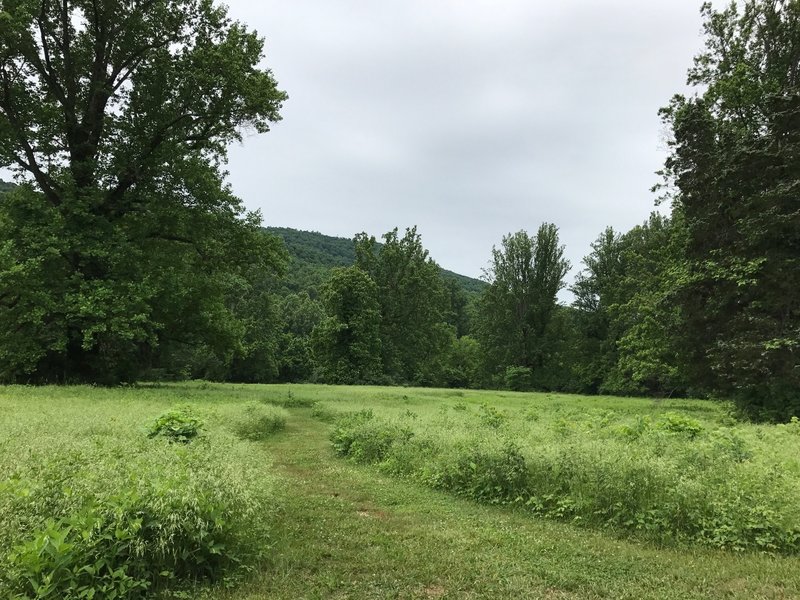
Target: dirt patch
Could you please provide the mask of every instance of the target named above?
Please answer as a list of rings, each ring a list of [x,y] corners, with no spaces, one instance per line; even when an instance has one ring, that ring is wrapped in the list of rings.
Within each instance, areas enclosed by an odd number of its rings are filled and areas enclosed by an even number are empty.
[[[383,520],[387,519],[389,515],[385,512],[377,509],[365,507],[359,507],[356,512],[358,516],[365,518],[375,518]]]
[[[423,594],[425,598],[432,599],[436,599],[440,598],[444,596],[446,592],[445,588],[440,585],[431,585],[423,588]]]

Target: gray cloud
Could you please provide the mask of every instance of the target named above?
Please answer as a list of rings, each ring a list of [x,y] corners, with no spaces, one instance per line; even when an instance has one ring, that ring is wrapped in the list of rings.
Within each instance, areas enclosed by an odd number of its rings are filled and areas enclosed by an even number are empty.
[[[607,224],[624,230],[645,219],[655,206],[650,189],[664,158],[658,109],[684,87],[686,69],[701,45],[699,2],[692,0],[613,1],[570,0],[563,2],[416,0],[378,2],[301,0],[291,2],[230,0],[231,13],[267,37],[267,64],[290,95],[281,122],[266,136],[251,137],[232,149],[229,167],[232,186],[250,208],[261,208],[266,223],[348,236],[362,230],[378,235],[396,226],[417,225],[432,256],[446,268],[476,277],[487,264],[491,248],[506,234],[523,228],[533,232],[543,220],[557,223],[575,273],[590,244]]]

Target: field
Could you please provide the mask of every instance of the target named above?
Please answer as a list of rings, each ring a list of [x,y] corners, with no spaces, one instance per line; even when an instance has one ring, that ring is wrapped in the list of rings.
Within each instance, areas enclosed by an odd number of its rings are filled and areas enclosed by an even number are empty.
[[[653,400],[403,388],[303,386],[242,386],[195,383],[121,389],[0,387],[0,598],[169,597],[216,600],[288,598],[800,598],[800,425],[740,425],[722,405],[703,401]]]

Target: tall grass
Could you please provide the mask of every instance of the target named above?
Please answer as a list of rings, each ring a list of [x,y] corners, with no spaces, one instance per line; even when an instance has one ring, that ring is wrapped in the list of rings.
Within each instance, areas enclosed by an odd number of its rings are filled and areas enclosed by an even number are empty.
[[[800,553],[800,472],[800,422],[780,426],[755,426],[735,423],[720,407],[697,401],[654,403],[614,401],[539,397],[498,400],[497,405],[485,402],[444,400],[434,405],[409,402],[371,404],[370,410],[346,412],[336,423],[331,439],[337,452],[359,462],[377,464],[381,470],[482,502],[517,505],[533,513],[630,534],[662,542],[691,542],[720,548],[790,554]],[[343,403],[340,408],[350,408],[353,403]]]
[[[226,426],[244,410],[236,403],[205,403],[201,394],[179,389],[123,391],[93,390],[89,388],[3,388],[0,399],[0,597],[39,598],[139,598],[205,581],[216,582],[230,580],[258,561],[269,548],[273,481],[264,460]],[[176,401],[187,406],[165,412]]]

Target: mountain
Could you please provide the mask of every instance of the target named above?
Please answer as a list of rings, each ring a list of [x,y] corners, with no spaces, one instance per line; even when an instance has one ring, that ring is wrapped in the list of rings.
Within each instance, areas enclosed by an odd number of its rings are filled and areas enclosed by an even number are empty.
[[[295,293],[304,290],[315,290],[325,279],[331,268],[351,266],[355,261],[355,253],[352,239],[330,236],[317,232],[304,231],[289,228],[267,227],[267,232],[283,239],[291,258],[286,285],[287,290]],[[488,284],[483,281],[442,269],[442,276],[455,282],[469,295],[478,296]]]
[[[16,185],[12,183],[4,181],[5,180],[0,179],[0,193],[4,193],[12,189],[17,186]]]

